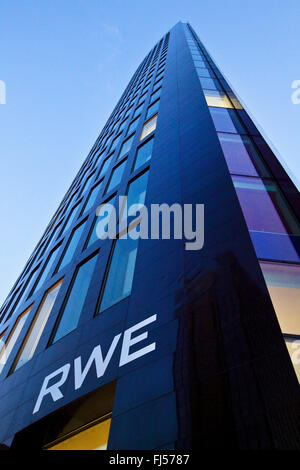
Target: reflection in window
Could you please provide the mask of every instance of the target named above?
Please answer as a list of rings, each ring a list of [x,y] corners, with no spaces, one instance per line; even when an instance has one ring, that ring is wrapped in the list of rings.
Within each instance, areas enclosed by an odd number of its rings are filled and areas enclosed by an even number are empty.
[[[89,195],[86,201],[83,211],[84,212],[88,211],[95,203],[101,187],[102,183],[102,181],[101,181],[91,190]]]
[[[79,225],[72,233],[63,256],[56,270],[57,271],[61,269],[65,266],[71,261],[73,257],[84,230],[85,222],[85,221]]]
[[[127,208],[128,209],[130,214],[130,207],[136,204],[144,204],[145,200],[147,183],[148,181],[149,172],[147,171],[145,172],[130,183],[127,194]],[[121,218],[124,218],[126,214],[127,216],[129,215],[124,212],[124,207],[122,208],[122,214]],[[138,212],[137,215],[139,215]]]
[[[269,292],[282,332],[287,334],[300,335],[300,265],[287,264],[283,263],[261,261],[260,264]]]
[[[20,350],[15,360],[14,365],[11,371],[16,370],[32,358],[36,349],[41,336],[53,307],[59,291],[61,286],[62,280],[61,280],[53,286],[46,292],[38,310],[31,325],[23,342]]]
[[[276,184],[270,180],[263,180],[259,178],[255,178],[239,176],[232,176],[232,178],[245,219],[248,226],[249,230],[278,233],[300,234],[299,226],[293,215],[289,209]]]
[[[205,95],[206,101],[208,106],[219,107],[227,108],[231,108],[233,107],[228,97],[224,92],[209,90],[203,90]]]
[[[139,239],[131,239],[129,235],[128,238],[120,238],[115,241],[109,266],[104,286],[99,312],[100,313],[122,300],[130,295],[132,286],[138,243]]]
[[[59,321],[53,341],[55,342],[72,331],[77,327],[82,311],[90,284],[93,274],[97,258],[97,254],[91,258],[77,268],[75,278]]]
[[[141,133],[140,140],[142,140],[148,135],[153,132],[156,128],[157,120],[157,115],[155,115],[148,121],[144,124],[143,128]]]
[[[108,441],[111,419],[111,418],[101,421],[97,424],[93,423],[92,425],[88,427],[86,426],[71,435],[67,438],[47,448],[47,450],[106,450]]]
[[[119,159],[120,159],[126,154],[130,151],[135,135],[132,135],[131,137],[124,141],[120,150],[120,152],[118,158]]]
[[[214,90],[218,90],[218,86],[216,81],[210,78],[208,78],[200,77],[200,82],[202,87],[206,89]]]
[[[218,133],[218,135],[222,148],[230,173],[251,176],[270,176],[265,166],[250,137],[241,135],[234,134]]]
[[[101,216],[99,215],[95,217],[88,241],[87,246],[88,247],[100,239],[101,239],[100,226],[98,225],[101,220],[105,219],[107,220],[107,224],[103,227],[103,233],[102,231],[103,236],[105,231],[106,233],[108,228],[108,223],[112,209],[113,211],[112,207],[114,204],[117,196],[113,196],[113,197],[107,200],[104,204],[105,206],[107,203],[107,212]],[[98,210],[97,208],[97,212],[98,214]]]
[[[151,105],[148,109],[146,116],[146,120],[147,119],[153,115],[158,112],[160,101],[161,100],[157,100],[156,102]]]
[[[217,108],[211,107],[209,108],[216,130],[219,132],[239,133],[241,134],[246,133],[236,114],[234,110],[222,108]]]
[[[9,335],[7,340],[3,346],[0,352],[0,373],[1,373],[9,357],[23,327],[32,307],[32,305],[22,313],[17,319],[10,334]]]
[[[300,265],[272,262],[261,261],[260,264],[275,311],[278,319],[281,330],[284,335],[285,342],[293,364],[297,376],[300,383],[300,366],[299,359],[300,337]]]
[[[65,225],[60,235],[61,236],[69,229],[75,219],[77,214],[77,211],[79,204],[78,202],[72,209],[68,217],[67,223]]]
[[[141,166],[151,159],[153,146],[154,139],[152,138],[151,138],[144,144],[138,148],[134,167],[134,170],[138,169]]]
[[[127,134],[129,135],[137,128],[139,121],[138,117],[136,120],[135,118],[134,122],[133,120],[129,126]]]
[[[34,287],[34,291],[30,294],[32,295],[33,293],[41,288],[43,284],[46,279],[52,268],[57,255],[57,253],[61,245],[58,245],[50,254],[44,267],[41,275],[36,286]]]
[[[106,193],[111,191],[113,189],[119,184],[121,180],[125,169],[126,161],[125,159],[124,161],[114,168],[111,175],[106,191]]]
[[[112,160],[112,155],[111,155],[106,159],[105,159],[103,163],[99,174],[99,178],[102,178],[104,176],[108,169]]]
[[[163,89],[159,88],[158,90],[151,95],[150,100],[150,104],[157,100],[160,96],[161,94],[161,90]]]

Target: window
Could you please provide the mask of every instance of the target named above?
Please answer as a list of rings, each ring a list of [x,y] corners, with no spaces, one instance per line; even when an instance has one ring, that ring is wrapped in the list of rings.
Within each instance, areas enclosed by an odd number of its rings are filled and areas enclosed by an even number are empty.
[[[206,101],[208,106],[222,107],[227,108],[231,108],[233,107],[227,95],[223,92],[216,91],[210,90],[203,90],[205,95]]]
[[[31,295],[36,291],[40,289],[42,286],[47,277],[51,270],[54,264],[55,258],[56,260],[57,253],[61,245],[60,243],[59,245],[54,248],[48,257],[48,258],[42,271],[39,279]]]
[[[128,118],[124,120],[120,125],[119,129],[119,133],[123,131],[125,128],[127,124],[128,120]]]
[[[196,66],[198,76],[200,77],[211,78],[213,76],[211,71],[210,71],[205,68],[197,68]]]
[[[87,221],[84,221],[84,222],[74,229],[67,244],[65,251],[56,269],[56,273],[58,271],[67,265],[72,259],[76,250],[81,237],[84,230],[85,222]]]
[[[75,434],[73,433],[63,440],[46,448],[49,450],[106,450],[110,428],[111,418],[102,420],[96,425],[94,421],[90,426],[85,426],[78,430]]]
[[[134,139],[134,135],[128,138],[128,139],[124,141],[119,154],[118,159],[120,159],[126,154],[130,151],[132,144],[132,143]]]
[[[161,89],[162,91],[161,86],[158,90],[157,88],[157,91],[152,94],[150,100],[150,104],[157,100],[160,97],[161,93]]]
[[[146,136],[150,134],[156,129],[157,119],[157,115],[155,115],[149,120],[145,123],[142,129],[140,140],[143,140]]]
[[[46,324],[55,302],[60,289],[62,283],[62,279],[49,289],[44,296],[39,308],[29,329],[14,362],[11,372],[17,369],[23,365],[32,358],[36,349],[41,336]]]
[[[115,150],[119,143],[121,139],[122,135],[123,134],[119,134],[113,141],[112,145],[111,146],[110,151],[111,153]]]
[[[89,194],[89,195],[85,203],[84,208],[82,212],[85,212],[89,210],[95,203],[101,187],[103,181],[100,181],[97,185],[93,187]]]
[[[216,130],[219,132],[237,133],[244,134],[245,131],[241,123],[234,110],[222,108],[217,108],[211,107],[209,108]]]
[[[54,333],[53,343],[60,339],[72,331],[77,327],[82,311],[93,274],[97,258],[97,253],[78,267],[74,279],[71,289],[69,293],[57,326],[55,334]]]
[[[103,163],[99,174],[99,178],[102,178],[104,176],[108,169],[112,160],[112,154],[105,159]]]
[[[146,142],[141,146],[139,147],[137,151],[136,158],[134,166],[134,170],[138,169],[141,166],[151,159],[153,146],[154,139],[152,138]]]
[[[69,215],[67,222],[64,227],[60,235],[61,236],[69,229],[75,219],[77,214],[77,211],[79,204],[78,202],[72,209]]]
[[[289,353],[299,382],[300,382],[300,365],[298,359],[297,349],[300,343],[300,265],[295,265],[291,264],[261,261],[260,264],[267,286],[287,347]],[[296,360],[294,359],[296,355]]]
[[[134,121],[133,120],[129,126],[127,134],[129,135],[136,129],[139,122],[139,120],[137,117]]]
[[[106,219],[108,220],[109,215],[110,216],[112,209],[111,205],[112,206],[113,206],[115,202],[116,196],[113,196],[104,203],[108,205],[107,208],[107,212],[103,215],[102,216],[98,215],[95,217],[88,239],[87,247],[89,247],[94,243],[100,239],[101,239],[101,233],[98,231],[100,230],[98,224],[101,220]],[[108,222],[107,225],[103,228],[103,232],[107,232]]]
[[[31,310],[32,306],[31,306],[25,310],[17,319],[9,335],[7,340],[3,346],[2,347],[0,354],[0,373],[1,373],[9,357],[22,329],[29,314]]]
[[[122,300],[130,295],[132,286],[138,243],[139,239],[133,239],[129,238],[119,238],[114,243],[111,260],[105,280],[100,307],[99,312],[100,313]]]
[[[153,89],[153,93],[157,91],[161,86],[163,78],[160,79],[154,84]]]
[[[282,332],[286,334],[300,335],[300,265],[296,265],[281,263],[260,261],[260,264],[268,289]]]
[[[160,101],[161,100],[157,100],[156,102],[151,105],[148,109],[146,116],[146,120],[147,119],[158,112]]]
[[[127,160],[124,160],[124,161],[114,168],[111,175],[106,191],[106,193],[109,192],[117,186],[120,182],[122,178],[126,163]]]
[[[258,178],[239,176],[232,176],[232,178],[249,230],[278,233],[299,233],[299,226],[286,204],[275,182]]]
[[[249,136],[242,136],[235,134],[218,133],[218,135],[222,148],[230,173],[251,176],[270,176],[260,156],[256,150]]]
[[[148,181],[149,172],[147,171],[141,175],[139,176],[130,183],[129,186],[127,194],[127,209],[130,209],[131,206],[137,204],[144,204],[145,200],[147,183]],[[124,206],[122,209],[122,214],[121,218],[124,218],[125,214],[123,211],[124,211]]]
[[[133,115],[133,118],[135,118],[139,115],[140,115],[142,110],[143,104],[139,106],[138,106],[135,111]]]
[[[217,81],[210,78],[206,78],[200,77],[200,82],[202,87],[208,89],[214,90],[218,90],[219,89],[219,85],[218,85]]]

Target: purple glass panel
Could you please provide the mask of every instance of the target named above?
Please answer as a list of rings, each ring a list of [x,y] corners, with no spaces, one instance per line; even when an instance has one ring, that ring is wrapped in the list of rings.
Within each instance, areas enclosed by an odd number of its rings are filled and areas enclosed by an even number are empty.
[[[218,133],[218,135],[222,148],[230,173],[239,175],[258,176],[258,174],[251,160],[244,144],[243,139],[240,135],[236,134],[230,134]]]
[[[269,193],[276,191],[276,187],[274,183],[270,181],[264,184],[262,180],[258,178],[251,178],[239,176],[233,176],[232,178],[249,230],[278,233],[289,233],[275,208],[272,200]]]

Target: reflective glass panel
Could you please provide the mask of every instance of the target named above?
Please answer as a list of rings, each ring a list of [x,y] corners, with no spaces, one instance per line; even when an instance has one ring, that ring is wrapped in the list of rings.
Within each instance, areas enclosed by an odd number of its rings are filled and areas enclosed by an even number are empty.
[[[138,239],[134,240],[129,237],[126,239],[121,238],[116,240],[114,244],[113,252],[110,264],[109,263],[108,272],[103,291],[101,303],[99,312],[102,312],[123,299],[130,295],[131,291],[135,265],[138,245]]]
[[[300,265],[261,261],[260,264],[269,292],[282,332],[287,334],[300,335]]]
[[[72,331],[77,327],[87,294],[88,290],[93,274],[97,258],[97,255],[95,255],[78,268],[75,278],[62,313],[53,341],[55,342]]]
[[[59,291],[61,286],[62,280],[61,280],[49,289],[45,295],[37,312],[26,336],[22,344],[22,346],[17,356],[15,364],[12,370],[16,370],[24,364],[33,357],[35,351],[50,314],[53,307]]]
[[[150,134],[156,129],[157,119],[157,115],[155,115],[148,121],[144,124],[143,128],[141,133],[140,140],[143,140],[146,136]]]
[[[144,144],[138,148],[134,167],[134,170],[138,169],[141,166],[151,159],[153,146],[154,139],[152,138],[149,140]]]
[[[276,184],[270,180],[263,180],[259,178],[251,178],[240,176],[232,176],[233,181],[249,230],[278,233],[299,233],[299,225],[290,211],[280,193]]]
[[[32,306],[31,306],[23,312],[17,319],[15,324],[13,327],[11,332],[8,337],[7,341],[3,344],[2,343],[2,348],[0,354],[0,373],[1,373],[8,359],[17,340],[22,329],[29,314],[31,310]]]
[[[107,187],[106,192],[109,192],[117,186],[120,182],[122,178],[125,168],[127,160],[124,161],[113,169],[111,177],[109,183]]]
[[[84,230],[85,222],[84,222],[76,228],[72,233],[66,249],[64,254],[57,268],[57,271],[61,269],[65,266],[71,261],[73,257]]]

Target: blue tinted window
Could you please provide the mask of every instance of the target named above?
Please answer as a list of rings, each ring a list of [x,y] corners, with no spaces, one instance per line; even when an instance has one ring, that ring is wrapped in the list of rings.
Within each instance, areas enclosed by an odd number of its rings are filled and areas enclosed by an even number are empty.
[[[94,221],[93,223],[92,230],[89,237],[87,246],[89,247],[90,246],[101,238],[101,234],[99,234],[99,227],[97,231],[97,226],[100,221],[106,218],[107,218],[110,213],[111,208],[112,207],[108,206],[107,207],[109,211],[101,216],[100,215],[96,216]],[[115,196],[111,198],[104,204],[108,204],[112,206],[113,206],[116,198],[116,196]],[[102,230],[107,231],[107,225],[106,226],[102,228],[104,229]]]
[[[57,270],[61,269],[69,263],[72,259],[77,247],[84,229],[85,223],[84,221],[83,223],[76,228],[72,233],[65,252],[58,266]]]
[[[119,184],[122,178],[126,163],[126,160],[113,169],[112,173],[106,192],[109,192]]]
[[[138,239],[133,240],[129,237],[126,239],[118,239],[115,243],[111,260],[108,270],[108,273],[105,284],[102,297],[99,313],[103,311],[130,295],[131,291],[135,265],[138,245]]]
[[[101,187],[102,183],[102,181],[96,185],[91,191],[87,199],[84,209],[84,211],[88,211],[95,203]]]
[[[40,278],[31,295],[40,288],[43,284],[48,275],[52,268],[59,249],[60,247],[60,245],[59,245],[52,251],[44,267]]]
[[[153,138],[149,140],[144,144],[138,148],[134,168],[135,171],[137,169],[151,159],[153,146],[154,139]]]
[[[133,134],[130,138],[125,141],[124,142],[122,146],[119,154],[118,159],[121,159],[124,155],[130,151],[134,137],[134,135]]]
[[[157,100],[156,102],[149,107],[147,112],[145,120],[146,119],[147,119],[151,117],[153,115],[157,113],[159,108],[160,100]]]
[[[242,135],[245,131],[237,116],[235,111],[230,109],[223,108],[209,107],[210,112],[214,122],[215,127],[218,132],[241,133]]]
[[[97,258],[97,254],[80,266],[76,274],[75,279],[59,322],[53,341],[55,342],[72,331],[77,327],[87,295],[88,290],[93,274]]]

